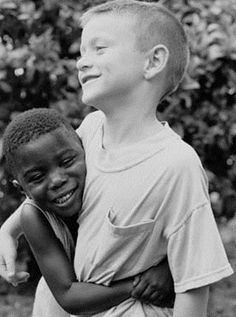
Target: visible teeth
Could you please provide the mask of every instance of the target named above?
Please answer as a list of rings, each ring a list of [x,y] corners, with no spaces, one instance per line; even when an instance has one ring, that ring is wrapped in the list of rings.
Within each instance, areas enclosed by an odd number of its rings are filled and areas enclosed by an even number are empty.
[[[73,191],[70,192],[66,194],[66,195],[55,200],[55,203],[58,204],[63,204],[64,203],[72,196],[73,192]]]

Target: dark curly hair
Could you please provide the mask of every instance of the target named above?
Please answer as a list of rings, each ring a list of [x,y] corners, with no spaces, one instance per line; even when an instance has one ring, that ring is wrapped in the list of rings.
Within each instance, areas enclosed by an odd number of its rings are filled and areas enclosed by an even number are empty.
[[[10,175],[14,176],[15,173],[16,161],[17,158],[13,155],[19,147],[32,141],[37,139],[41,136],[62,127],[66,128],[66,130],[76,137],[80,143],[79,138],[75,131],[71,125],[68,120],[55,110],[46,108],[35,108],[21,113],[14,118],[9,124],[5,130],[3,136],[3,160]]]

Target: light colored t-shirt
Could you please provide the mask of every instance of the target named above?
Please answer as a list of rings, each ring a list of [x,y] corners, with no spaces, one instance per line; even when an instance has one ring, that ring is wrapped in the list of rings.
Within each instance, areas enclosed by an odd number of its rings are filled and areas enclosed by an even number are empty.
[[[108,285],[111,281],[135,275],[158,263],[167,255],[174,282],[175,292],[179,293],[215,282],[231,274],[232,269],[228,261],[218,232],[209,201],[207,179],[199,159],[193,148],[187,144],[165,123],[162,130],[156,134],[131,146],[115,150],[105,150],[102,143],[104,114],[98,111],[87,116],[78,131],[84,145],[86,156],[87,174],[83,200],[83,207],[79,220],[79,228],[74,263],[75,270],[79,281],[91,282]],[[114,316],[157,317],[172,316],[172,310],[159,308],[152,305],[143,304],[134,299],[129,299],[119,305],[107,311],[95,316]]]

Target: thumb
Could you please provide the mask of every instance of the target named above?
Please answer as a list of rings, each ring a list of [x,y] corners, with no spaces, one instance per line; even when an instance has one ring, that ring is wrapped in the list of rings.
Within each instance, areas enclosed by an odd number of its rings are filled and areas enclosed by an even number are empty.
[[[15,286],[16,286],[20,283],[23,283],[27,281],[30,276],[31,275],[27,272],[21,271],[22,272],[17,272],[10,280],[11,283]]]

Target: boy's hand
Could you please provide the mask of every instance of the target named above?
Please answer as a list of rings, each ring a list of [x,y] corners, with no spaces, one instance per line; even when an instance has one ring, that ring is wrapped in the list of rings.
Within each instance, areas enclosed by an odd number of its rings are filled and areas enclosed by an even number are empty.
[[[168,263],[167,258],[156,266],[151,268],[135,277],[133,285],[133,290],[131,296],[141,301],[155,305],[161,307],[167,307],[172,308],[174,304],[175,297],[173,279],[169,267]]]
[[[29,277],[29,273],[25,272],[16,272],[16,267],[17,245],[17,241],[16,241],[9,235],[1,231],[0,232],[0,276],[1,276],[7,281],[15,286],[19,283],[26,282]]]

